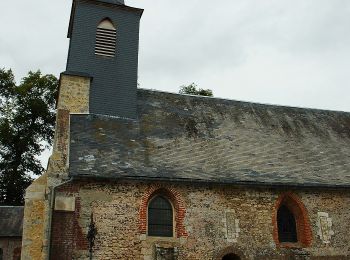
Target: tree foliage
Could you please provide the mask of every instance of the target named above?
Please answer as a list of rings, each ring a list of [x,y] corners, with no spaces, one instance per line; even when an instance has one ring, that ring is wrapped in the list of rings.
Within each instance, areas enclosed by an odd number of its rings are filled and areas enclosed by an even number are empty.
[[[191,84],[187,86],[181,86],[180,89],[179,93],[182,94],[199,95],[203,96],[207,96],[212,97],[213,95],[213,94],[212,90],[208,89],[204,89],[198,88],[197,90],[197,85],[194,83]]]
[[[51,144],[54,132],[55,116],[55,102],[58,89],[58,81],[56,77],[52,75],[42,75],[40,71],[34,72],[29,72],[28,76],[24,77],[19,85],[16,85],[14,76],[11,70],[0,69],[0,204],[7,205],[21,205],[24,201],[24,194],[25,190],[32,181],[32,176],[42,174],[43,170],[39,160],[36,158],[47,146]]]

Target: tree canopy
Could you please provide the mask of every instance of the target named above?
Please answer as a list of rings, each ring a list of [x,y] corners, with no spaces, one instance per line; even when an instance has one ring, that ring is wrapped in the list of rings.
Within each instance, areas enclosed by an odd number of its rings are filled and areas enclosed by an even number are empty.
[[[197,89],[197,85],[194,83],[191,84],[187,86],[181,86],[179,92],[181,94],[199,95],[203,96],[207,96],[212,97],[213,95],[213,94],[212,90],[208,89],[204,89],[200,88]]]
[[[20,84],[16,85],[15,79],[11,70],[0,69],[0,204],[5,205],[21,205],[24,201],[24,194],[25,190],[32,181],[32,176],[41,175],[44,169],[37,158],[48,145],[51,145],[54,132],[55,116],[55,102],[58,89],[58,81],[56,77],[52,75],[42,75],[40,71],[34,72],[29,72],[27,76],[23,78]]]

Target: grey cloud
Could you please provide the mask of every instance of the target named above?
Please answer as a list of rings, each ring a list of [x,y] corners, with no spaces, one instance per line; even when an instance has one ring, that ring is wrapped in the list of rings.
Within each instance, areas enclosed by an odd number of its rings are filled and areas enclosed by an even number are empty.
[[[263,0],[223,0],[214,2],[210,0],[190,0],[184,1],[162,0],[126,0],[127,5],[146,8],[141,23],[139,81],[144,88],[153,88],[169,91],[177,91],[180,85],[196,82],[203,88],[212,88],[216,96],[267,103],[350,111],[350,75],[348,71],[350,67],[350,2],[346,0]],[[13,68],[18,77],[22,77],[31,69],[40,69],[44,72],[58,74],[65,69],[68,46],[66,35],[71,5],[71,1],[23,0],[0,2],[0,23],[5,26],[0,26],[0,66]]]

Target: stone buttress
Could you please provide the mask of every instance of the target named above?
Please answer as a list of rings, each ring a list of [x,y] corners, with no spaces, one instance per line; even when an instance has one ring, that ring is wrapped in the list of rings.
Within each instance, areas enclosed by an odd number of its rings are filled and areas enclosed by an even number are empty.
[[[49,252],[50,230],[52,211],[54,204],[54,189],[68,180],[69,130],[69,120],[70,114],[85,114],[89,112],[89,100],[90,78],[79,76],[61,74],[59,90],[59,97],[57,105],[57,115],[53,151],[48,164],[47,171],[30,185],[26,191],[23,229],[22,254],[21,259],[25,260],[33,259],[37,260],[44,259],[48,259]],[[75,201],[67,200],[61,198],[64,207],[72,207]],[[66,205],[67,203],[72,205]]]

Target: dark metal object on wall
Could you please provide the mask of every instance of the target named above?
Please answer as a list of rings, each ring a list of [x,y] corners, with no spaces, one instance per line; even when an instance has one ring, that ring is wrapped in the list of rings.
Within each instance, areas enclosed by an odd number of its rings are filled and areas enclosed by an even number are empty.
[[[88,232],[87,237],[89,243],[89,247],[90,259],[92,259],[92,255],[93,251],[94,243],[97,233],[97,229],[95,225],[95,223],[93,219],[93,213],[91,213],[89,228]]]

